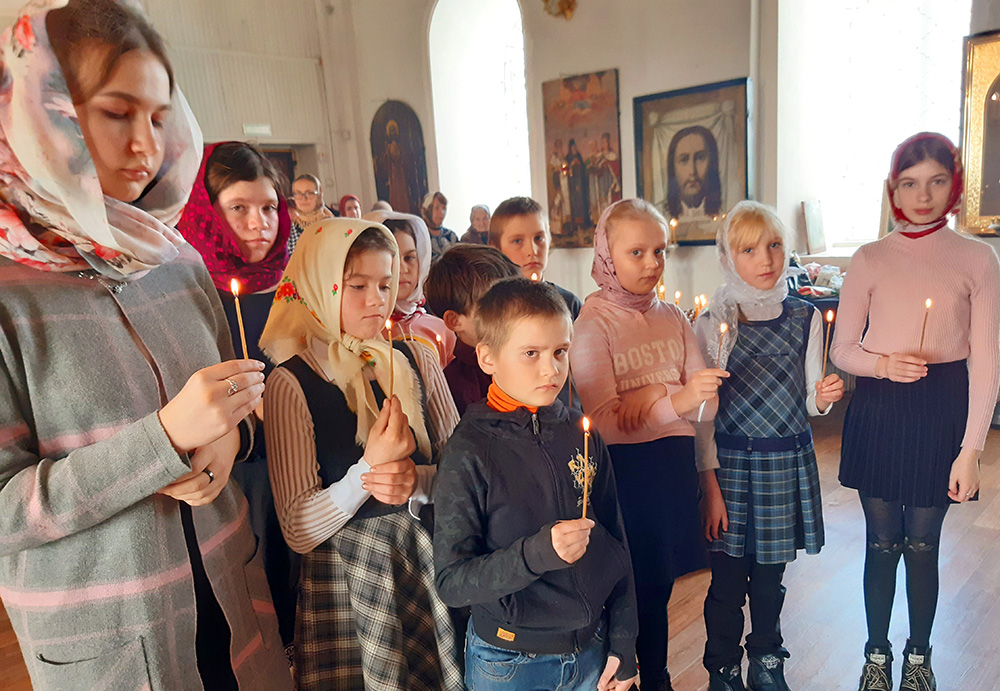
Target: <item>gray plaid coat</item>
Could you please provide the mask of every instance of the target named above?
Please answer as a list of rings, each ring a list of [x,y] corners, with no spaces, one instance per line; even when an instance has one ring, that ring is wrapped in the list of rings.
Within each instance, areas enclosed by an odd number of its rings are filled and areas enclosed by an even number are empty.
[[[233,356],[230,333],[209,274],[193,249],[185,245],[181,257],[112,293],[95,280],[27,268],[0,257],[0,594],[18,638],[35,689],[202,689],[195,656],[195,603],[193,579],[177,501],[155,492],[189,470],[189,461],[174,450],[155,414],[196,370]],[[288,689],[291,685],[267,583],[247,520],[247,502],[232,482],[212,503],[191,511],[206,571],[232,630],[231,660],[242,689]]]

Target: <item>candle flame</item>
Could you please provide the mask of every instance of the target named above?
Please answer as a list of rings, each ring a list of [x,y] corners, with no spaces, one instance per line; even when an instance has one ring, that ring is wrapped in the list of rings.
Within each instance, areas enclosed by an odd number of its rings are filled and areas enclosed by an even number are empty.
[[[933,302],[931,298],[927,298],[925,302],[926,309],[930,309],[932,306]]]
[[[661,284],[662,285],[659,285],[657,289],[661,297],[662,298],[666,291],[665,286]]]
[[[588,417],[584,416],[582,419],[583,430],[586,432],[589,432],[590,426],[590,421]]]
[[[536,273],[532,273],[531,276],[531,280],[537,282],[538,280],[538,274]]]
[[[681,299],[682,295],[681,291],[677,290],[679,291],[675,291],[675,295],[674,296],[676,301],[678,301]]]
[[[240,292],[240,284],[236,278],[232,278],[230,282],[230,290],[234,296],[238,296]]]
[[[435,334],[435,338],[438,344],[440,344],[442,339],[441,338],[440,334]]]
[[[385,323],[385,326],[389,333],[390,339],[391,339],[392,332],[392,328],[393,324],[391,319],[387,319]]]
[[[834,319],[835,315],[834,311],[832,310],[828,310],[826,314],[826,319],[827,323],[832,323]]]
[[[724,335],[728,330],[728,324],[724,322],[722,322],[719,327],[720,333],[720,334]]]
[[[678,227],[679,223],[677,219],[675,218],[671,218],[669,222],[670,227],[675,229]]]

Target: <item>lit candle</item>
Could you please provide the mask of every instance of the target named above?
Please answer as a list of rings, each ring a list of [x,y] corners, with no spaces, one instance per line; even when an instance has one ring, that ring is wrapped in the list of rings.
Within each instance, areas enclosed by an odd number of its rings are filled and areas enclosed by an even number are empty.
[[[722,369],[722,360],[721,360],[723,353],[724,345],[728,329],[728,324],[724,322],[721,322],[719,328],[720,335],[716,366]]]
[[[682,295],[681,291],[677,290],[679,291],[675,291],[674,298],[674,304],[679,307]]]
[[[589,418],[584,416],[582,420],[584,435],[583,470],[584,478],[582,518],[587,518],[587,511],[591,470],[590,472],[589,449],[589,436],[590,423]]]
[[[824,356],[821,381],[825,380],[829,349],[829,344],[832,324],[835,317],[835,314],[833,310],[827,310],[826,317],[827,327],[826,331],[824,351]]]
[[[661,282],[657,287],[658,294],[660,301],[665,301],[665,294],[666,290],[665,285]]]
[[[533,272],[531,275],[531,281],[536,282],[539,280],[538,275],[538,274]]]
[[[389,350],[389,390],[388,394],[390,400],[394,394],[394,371],[392,337],[392,332],[393,324],[391,319],[386,319],[386,328],[388,332]]]
[[[236,278],[232,278],[230,284],[231,291],[234,297],[235,305],[238,321],[244,359],[249,359],[247,344],[239,299],[240,285]]]
[[[927,298],[925,302],[925,312],[921,334],[919,351],[918,352],[922,354],[925,335],[927,323],[929,312],[933,304],[932,298]]]

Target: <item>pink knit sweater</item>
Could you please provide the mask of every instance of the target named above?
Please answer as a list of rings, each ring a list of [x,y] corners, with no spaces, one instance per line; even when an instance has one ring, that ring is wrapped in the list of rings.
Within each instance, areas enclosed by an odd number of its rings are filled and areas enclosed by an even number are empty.
[[[680,310],[670,303],[654,300],[650,308],[643,311],[617,305],[595,293],[588,297],[574,326],[575,333],[570,353],[573,377],[585,412],[593,418],[595,425],[608,444],[642,443],[668,436],[693,436],[695,432],[691,422],[676,414],[669,396],[662,397],[653,406],[641,429],[627,436],[617,425],[617,412],[620,406],[620,394],[654,383],[663,383],[671,396],[686,384],[691,373],[706,367],[692,328]],[[703,420],[712,420],[717,406],[717,398],[703,412]],[[686,417],[697,417],[697,409]]]
[[[842,292],[831,356],[836,366],[859,376],[874,377],[877,358],[896,352],[921,355],[930,363],[945,363],[968,358],[970,386],[968,419],[962,446],[982,451],[1000,386],[1000,262],[990,245],[946,228],[914,240],[896,232],[859,249],[852,260]],[[926,298],[934,300],[927,319],[923,350],[919,353]],[[867,319],[870,325],[862,340]]]

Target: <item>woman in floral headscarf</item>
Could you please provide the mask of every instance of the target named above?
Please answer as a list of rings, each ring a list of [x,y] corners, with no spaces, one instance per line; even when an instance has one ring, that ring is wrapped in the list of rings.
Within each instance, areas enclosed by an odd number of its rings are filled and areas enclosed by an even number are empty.
[[[175,83],[161,39],[137,12],[111,0],[34,2],[0,41],[0,421],[0,590],[36,688],[185,688],[290,687],[273,610],[240,492],[227,481],[235,459],[249,452],[252,430],[242,422],[259,403],[263,391],[262,362],[235,360],[225,320],[203,263],[172,227],[181,213],[198,166],[202,135]]]

